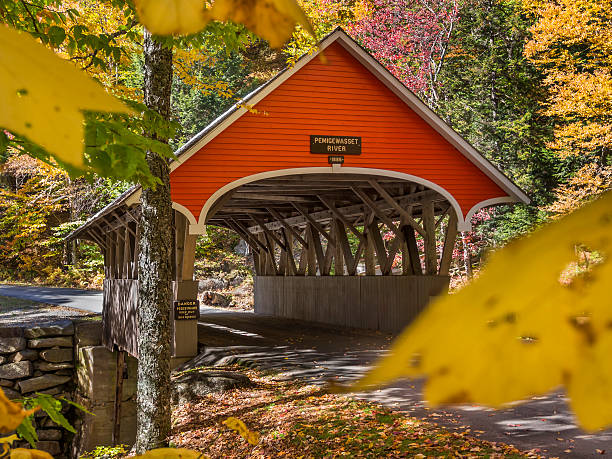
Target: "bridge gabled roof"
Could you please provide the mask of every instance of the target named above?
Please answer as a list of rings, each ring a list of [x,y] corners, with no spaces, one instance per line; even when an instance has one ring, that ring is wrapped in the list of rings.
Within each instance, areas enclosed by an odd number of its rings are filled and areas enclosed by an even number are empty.
[[[467,228],[472,214],[483,206],[505,202],[530,202],[526,194],[438,116],[386,69],[339,27],[321,41],[317,51],[301,58],[293,67],[287,68],[218,118],[177,151],[178,158],[171,166],[172,194],[176,209],[188,216],[195,232],[203,231],[208,211],[222,194],[235,186],[272,175],[307,173],[303,168],[326,168],[331,170],[324,155],[312,155],[309,151],[309,134],[354,135],[363,137],[363,155],[346,157],[344,166],[336,172],[356,172],[354,168],[385,170],[423,179],[425,185],[435,184],[455,198],[460,227]],[[260,113],[251,113],[244,105],[253,107]],[[318,58],[322,52],[325,57],[325,61]]]
[[[220,198],[237,187],[270,177],[299,176],[302,181],[307,174],[335,173],[378,175],[419,183],[444,195],[457,211],[459,230],[469,229],[471,216],[482,207],[507,202],[530,202],[527,195],[339,27],[323,39],[315,52],[304,56],[234,105],[176,151],[177,158],[170,164],[173,207],[188,217],[192,233],[203,233],[211,209]],[[362,156],[346,156],[343,167],[330,167],[326,155],[310,154],[308,138],[312,135],[352,135],[362,137]],[[70,236],[76,237],[96,220],[111,212],[116,213],[118,206],[131,206],[139,202],[140,188],[134,187],[104,209]]]

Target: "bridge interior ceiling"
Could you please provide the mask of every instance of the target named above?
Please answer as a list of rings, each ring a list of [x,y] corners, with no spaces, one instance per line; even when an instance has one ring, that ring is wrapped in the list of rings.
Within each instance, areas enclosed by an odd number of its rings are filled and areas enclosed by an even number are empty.
[[[395,178],[354,174],[307,174],[270,178],[245,184],[229,191],[215,202],[208,213],[207,224],[229,228],[239,234],[249,246],[252,252],[256,274],[264,276],[392,275],[448,275],[457,232],[457,215],[445,196],[421,184]],[[109,279],[138,279],[139,206],[120,205],[84,226],[77,237],[97,243],[105,254],[105,276]],[[176,274],[192,272],[196,236],[190,235],[187,217],[175,210]]]
[[[239,234],[252,249],[257,275],[423,275],[448,275],[452,252],[457,233],[457,215],[445,196],[421,184],[395,178],[355,174],[306,174],[263,179],[237,187],[219,198],[212,206],[207,217],[207,224],[230,228]]]

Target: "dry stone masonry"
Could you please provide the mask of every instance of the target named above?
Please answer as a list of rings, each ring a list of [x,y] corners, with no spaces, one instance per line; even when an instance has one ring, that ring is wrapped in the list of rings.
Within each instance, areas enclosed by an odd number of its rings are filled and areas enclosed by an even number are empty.
[[[34,422],[39,440],[37,448],[48,452],[57,458],[79,457],[97,446],[111,445],[116,393],[117,355],[101,345],[101,322],[96,320],[61,320],[45,324],[0,327],[0,386],[9,399],[18,399],[40,393],[66,398],[85,406],[94,416],[87,414],[65,404],[65,415],[76,429],[78,434],[73,435],[58,426],[41,411],[35,413]],[[123,392],[121,404],[121,418],[120,443],[132,445],[135,435],[135,420],[136,360],[128,357],[123,374]],[[16,447],[30,447],[26,442],[20,442]]]
[[[75,385],[73,352],[75,327],[73,322],[68,319],[45,325],[0,328],[0,385],[9,399],[15,399],[40,393],[63,397],[72,401]],[[68,452],[67,446],[70,440],[70,433],[60,428],[41,411],[35,413],[34,422],[39,438],[37,448],[44,450],[56,457],[66,456]],[[65,405],[65,416],[72,417],[70,407]],[[18,445],[27,448],[27,443]]]

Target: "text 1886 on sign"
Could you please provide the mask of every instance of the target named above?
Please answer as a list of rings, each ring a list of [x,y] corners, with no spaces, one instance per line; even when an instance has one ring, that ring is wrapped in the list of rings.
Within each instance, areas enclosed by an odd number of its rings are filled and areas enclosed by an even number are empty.
[[[174,320],[196,320],[199,308],[199,300],[181,300],[177,301],[174,301]]]
[[[310,135],[310,152],[316,154],[339,155],[361,155],[361,137],[348,136]]]

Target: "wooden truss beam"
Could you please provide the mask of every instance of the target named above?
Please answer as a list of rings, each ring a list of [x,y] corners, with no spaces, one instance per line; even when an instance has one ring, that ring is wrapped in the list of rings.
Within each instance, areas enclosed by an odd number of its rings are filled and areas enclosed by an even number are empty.
[[[357,230],[354,226],[345,216],[345,215],[336,208],[333,202],[322,196],[318,196],[319,200],[331,211],[334,216],[338,219],[357,237],[358,237],[361,242],[365,242],[365,239],[362,233]]]
[[[408,211],[398,204],[398,203],[377,181],[372,179],[369,183],[377,192],[383,199],[383,200],[393,208],[417,231],[422,235],[425,236],[425,232],[423,228],[416,221]]]
[[[275,210],[271,208],[268,208],[269,213],[277,220],[277,222],[281,224],[286,231],[288,231],[295,236],[302,245],[307,248],[307,243],[301,236],[294,228],[293,226],[289,225],[281,215]]]
[[[296,207],[294,202],[292,204],[302,215],[285,218],[285,222],[292,226],[303,226],[314,221],[320,224],[325,222],[329,222],[334,219],[334,214],[329,210],[316,211],[308,213],[305,209]],[[433,190],[421,191],[394,198],[400,202],[400,205],[407,206],[407,205],[416,204],[429,200],[437,200],[442,201],[446,199]],[[363,204],[353,204],[345,207],[337,207],[336,210],[342,214],[345,219],[363,215]],[[373,200],[381,210],[390,210],[391,206],[383,200]],[[276,230],[282,228],[281,224],[277,222],[264,223],[269,230]],[[261,226],[257,225],[248,228],[250,232],[255,233],[262,232]],[[220,215],[218,219],[223,220]],[[305,213],[309,217],[304,217]]]

